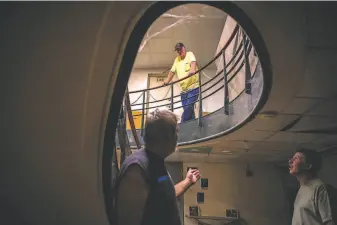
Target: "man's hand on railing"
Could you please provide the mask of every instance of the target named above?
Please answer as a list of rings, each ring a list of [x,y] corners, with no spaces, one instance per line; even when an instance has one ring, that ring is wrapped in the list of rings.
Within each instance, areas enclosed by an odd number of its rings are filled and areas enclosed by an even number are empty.
[[[163,86],[165,86],[169,84],[169,82],[165,81],[163,82]]]

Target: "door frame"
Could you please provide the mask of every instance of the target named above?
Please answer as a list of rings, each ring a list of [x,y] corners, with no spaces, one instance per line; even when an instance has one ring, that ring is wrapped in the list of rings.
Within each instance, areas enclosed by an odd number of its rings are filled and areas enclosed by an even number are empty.
[[[167,78],[168,74],[168,72],[165,72],[161,73],[148,73],[147,80],[147,89],[151,88],[150,87],[150,79],[154,77],[161,78]],[[149,104],[150,96],[149,91],[150,93],[149,89],[146,93],[146,105],[145,103],[146,108],[149,108]],[[146,115],[148,115],[149,111],[149,109],[146,110]]]

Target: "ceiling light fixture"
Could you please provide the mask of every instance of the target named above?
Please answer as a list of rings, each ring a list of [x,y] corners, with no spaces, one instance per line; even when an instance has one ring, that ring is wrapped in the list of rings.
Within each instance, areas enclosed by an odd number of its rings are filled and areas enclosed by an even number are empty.
[[[277,111],[264,111],[266,112],[262,112],[258,114],[258,117],[262,119],[267,119],[275,117],[279,114],[278,113]]]
[[[220,152],[223,152],[221,153],[232,154],[232,151],[226,150],[224,150]]]

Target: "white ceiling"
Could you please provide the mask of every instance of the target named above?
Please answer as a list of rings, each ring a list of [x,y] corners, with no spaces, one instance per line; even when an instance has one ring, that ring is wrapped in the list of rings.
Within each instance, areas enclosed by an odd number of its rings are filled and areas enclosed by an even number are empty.
[[[176,7],[159,17],[151,26],[144,38],[141,45],[134,65],[134,69],[163,68],[169,68],[172,64],[176,54],[174,51],[174,47],[177,42],[183,42],[188,50],[193,51],[198,61],[199,65],[204,65],[214,58],[214,56],[226,19],[226,14],[222,11],[218,9],[200,4],[187,4],[187,5]]]

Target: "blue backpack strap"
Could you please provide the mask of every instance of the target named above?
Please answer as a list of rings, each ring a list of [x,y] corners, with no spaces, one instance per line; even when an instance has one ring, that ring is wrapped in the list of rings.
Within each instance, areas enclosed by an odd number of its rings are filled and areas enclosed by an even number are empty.
[[[164,175],[157,178],[157,183],[161,183],[165,181],[168,181],[170,179],[168,175]]]

